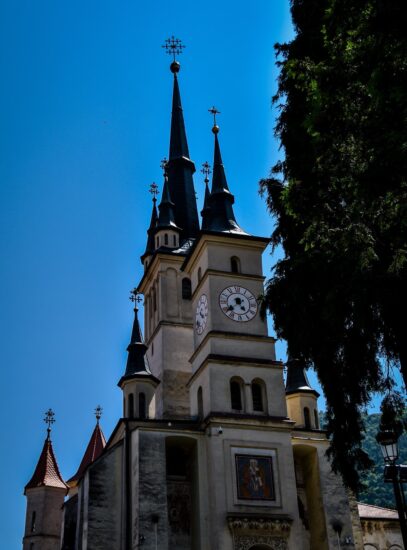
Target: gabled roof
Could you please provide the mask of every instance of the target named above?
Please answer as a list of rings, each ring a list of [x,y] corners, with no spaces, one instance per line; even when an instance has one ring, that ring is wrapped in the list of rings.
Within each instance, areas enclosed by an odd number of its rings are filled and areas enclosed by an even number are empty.
[[[74,476],[73,476],[68,480],[68,484],[72,486],[76,484],[80,479],[83,475],[87,467],[97,459],[101,454],[106,445],[106,440],[98,421],[96,425],[84,454],[82,460],[78,469]]]
[[[65,489],[69,488],[63,480],[60,473],[53,449],[51,440],[48,435],[46,439],[39,459],[33,475],[31,479],[25,487],[24,494],[26,494],[27,489],[31,489],[44,486]]]
[[[358,509],[359,515],[361,519],[388,520],[398,520],[398,514],[396,510],[390,509],[368,504],[362,503],[358,503]]]

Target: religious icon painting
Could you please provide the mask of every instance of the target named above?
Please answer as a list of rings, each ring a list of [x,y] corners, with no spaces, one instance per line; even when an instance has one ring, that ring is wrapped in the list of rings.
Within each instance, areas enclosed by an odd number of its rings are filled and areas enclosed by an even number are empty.
[[[259,456],[244,454],[235,454],[236,481],[237,483],[237,499],[242,500],[271,501],[275,500],[275,495],[273,469],[273,460],[272,456],[258,455]]]

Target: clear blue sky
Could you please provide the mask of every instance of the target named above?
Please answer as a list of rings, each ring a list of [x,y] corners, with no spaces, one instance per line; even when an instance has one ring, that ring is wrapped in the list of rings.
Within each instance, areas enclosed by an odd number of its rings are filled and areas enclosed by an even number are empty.
[[[180,83],[191,156],[198,168],[205,160],[212,162],[211,118],[206,109],[215,104],[222,113],[219,119],[221,146],[229,184],[236,197],[235,213],[240,224],[251,233],[269,236],[273,224],[258,193],[258,180],[267,175],[278,154],[278,145],[272,136],[275,117],[270,100],[276,89],[273,44],[292,37],[288,0],[258,0],[250,3],[239,0],[150,2],[96,0],[60,2],[53,0],[1,0],[0,5],[0,104],[1,284],[0,347],[3,397],[0,402],[3,429],[1,463],[1,537],[4,550],[20,549],[26,508],[22,490],[32,473],[45,437],[44,410],[53,407],[57,420],[53,432],[54,447],[63,477],[68,478],[75,472],[94,425],[93,409],[100,403],[105,410],[101,425],[108,437],[121,414],[121,391],[115,386],[124,369],[132,319],[129,291],[139,281],[142,271],[139,257],[144,249],[151,204],[148,186],[153,180],[161,184],[160,159],[168,153],[172,76],[161,43],[173,33],[188,45],[181,59]],[[200,172],[194,180],[201,206],[204,186]],[[284,345],[278,344],[278,357],[284,358]],[[265,266],[268,273],[273,260],[266,256]]]

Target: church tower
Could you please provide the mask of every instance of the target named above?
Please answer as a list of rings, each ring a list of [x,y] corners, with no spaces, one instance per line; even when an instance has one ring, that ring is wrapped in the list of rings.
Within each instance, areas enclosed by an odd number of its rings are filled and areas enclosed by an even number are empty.
[[[49,409],[44,420],[48,425],[47,434],[41,454],[32,477],[25,487],[24,493],[27,499],[25,530],[23,542],[23,550],[59,550],[62,521],[62,508],[68,488],[61,476],[53,449],[51,438],[51,425],[55,422],[53,410]]]
[[[222,157],[216,108],[212,106],[214,151],[212,181],[209,187],[210,164],[204,162],[205,194],[200,228],[193,179],[195,167],[190,158],[178,79],[181,66],[175,57],[183,50],[180,41],[171,36],[164,45],[173,58],[170,68],[173,76],[172,106],[169,157],[161,162],[163,181],[161,196],[157,183],[150,186],[153,202],[145,249],[141,259],[144,274],[130,299],[136,304],[126,366],[118,384],[123,396],[122,415],[105,446],[100,430],[95,432],[77,473],[69,481],[69,498],[64,505],[63,550],[335,550],[338,546],[338,533],[333,526],[341,525],[341,535],[350,549],[353,533],[348,497],[338,477],[332,473],[325,454],[329,442],[317,424],[317,393],[312,389],[299,362],[289,361],[286,388],[283,377],[283,364],[275,357],[275,340],[268,335],[267,321],[260,315],[259,298],[263,293],[262,255],[270,239],[249,234],[235,219],[233,185],[229,186]],[[48,439],[40,463],[52,464],[53,475],[45,477],[36,472],[26,489],[30,515],[34,510],[34,491],[52,489],[60,500],[53,502],[55,519],[67,489],[58,471]],[[138,317],[140,294],[144,295],[144,340]],[[25,541],[31,542],[28,526]],[[55,486],[45,486],[51,477]],[[24,550],[37,550],[25,545]]]

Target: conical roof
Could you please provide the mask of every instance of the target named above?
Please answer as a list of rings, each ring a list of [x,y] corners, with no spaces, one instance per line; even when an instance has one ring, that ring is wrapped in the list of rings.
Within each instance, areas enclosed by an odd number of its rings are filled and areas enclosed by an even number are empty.
[[[25,487],[24,494],[29,489],[31,489],[45,486],[58,488],[67,489],[67,485],[63,480],[58,467],[51,440],[49,436],[46,439],[34,473],[32,477]]]
[[[68,481],[68,485],[73,486],[77,484],[77,483],[82,477],[87,467],[97,459],[101,454],[106,445],[106,440],[98,420],[94,429],[78,469],[74,476],[72,476]]]
[[[151,372],[146,354],[147,348],[143,341],[141,330],[138,318],[138,308],[134,307],[134,313],[135,313],[130,343],[127,348],[128,354],[126,369],[124,374],[117,384],[121,387],[123,381],[136,377],[149,377],[158,382]]]
[[[208,198],[208,211],[205,222],[206,228],[208,231],[246,234],[239,226],[236,221],[233,209],[234,198],[229,189],[227,182],[219,145],[218,134],[219,128],[215,125],[213,129],[215,138],[214,149],[213,175],[211,192]]]
[[[210,192],[208,182],[206,179],[205,184],[205,191],[203,208],[201,212],[202,220],[202,225],[201,227],[203,231],[207,230],[209,227],[210,218],[209,220],[210,212],[209,202],[210,198]]]
[[[176,226],[180,228],[180,236],[181,244],[187,240],[196,237],[199,231],[199,223],[195,191],[193,181],[193,174],[195,171],[194,163],[190,160],[179,87],[177,73],[179,69],[179,64],[176,64],[176,70],[172,68],[174,77],[170,141],[169,152],[169,159],[166,167],[168,174],[168,187],[170,195],[174,205],[174,216]]]
[[[151,218],[149,228],[147,231],[148,236],[147,239],[146,250],[141,258],[142,262],[146,256],[153,254],[155,247],[155,243],[154,238],[157,225],[158,221],[158,215],[156,205],[156,199],[154,196],[153,200],[153,204]]]
[[[178,227],[176,226],[174,212],[174,204],[171,200],[168,183],[168,178],[165,174],[164,180],[164,184],[163,188],[162,199],[159,206],[159,214],[157,226],[157,229],[169,229],[178,230]]]
[[[287,362],[286,394],[298,393],[299,392],[312,393],[318,397],[319,393],[310,386],[306,372],[305,368],[302,362],[297,359],[293,359],[289,358]]]

